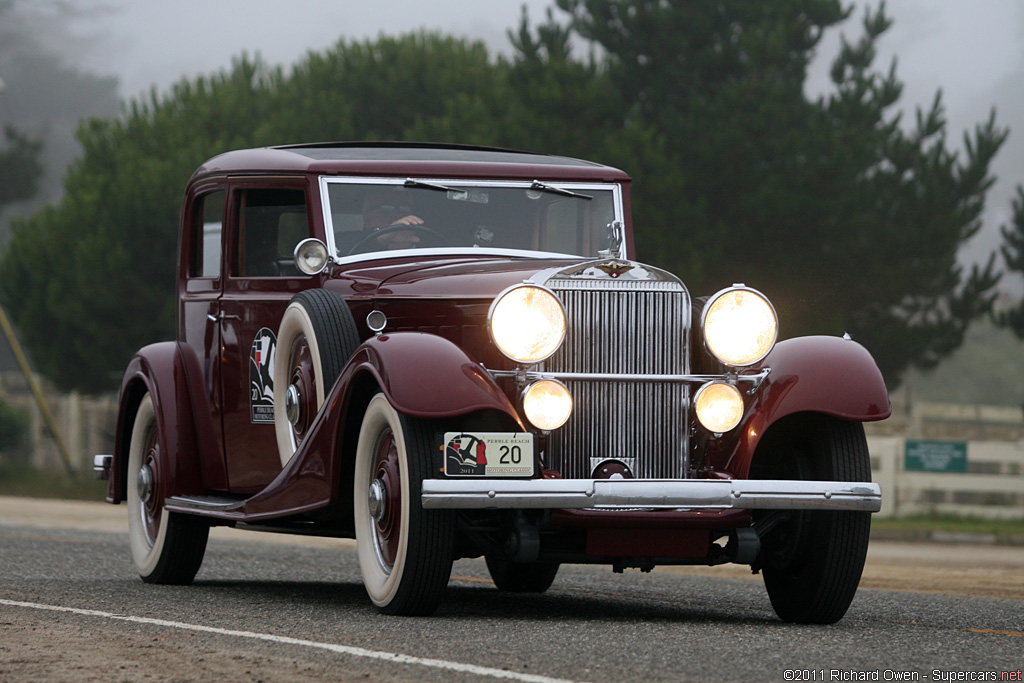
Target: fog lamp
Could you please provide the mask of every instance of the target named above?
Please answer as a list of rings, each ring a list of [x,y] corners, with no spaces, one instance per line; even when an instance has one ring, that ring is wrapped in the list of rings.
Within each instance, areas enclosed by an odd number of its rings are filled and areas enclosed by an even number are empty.
[[[696,413],[699,422],[708,430],[714,433],[725,433],[736,427],[742,419],[744,408],[743,400],[739,391],[735,386],[722,382],[709,382],[699,389],[694,400]]]
[[[556,429],[564,424],[570,416],[572,409],[572,398],[565,385],[555,380],[541,380],[530,385],[525,391],[522,398],[524,412],[530,423],[542,430],[548,431]]]

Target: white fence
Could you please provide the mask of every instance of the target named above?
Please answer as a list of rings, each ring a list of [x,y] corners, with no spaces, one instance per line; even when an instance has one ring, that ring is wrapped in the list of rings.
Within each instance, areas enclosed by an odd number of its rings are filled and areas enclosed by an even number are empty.
[[[872,460],[873,478],[882,488],[883,504],[880,516],[893,517],[929,513],[946,513],[993,519],[1024,519],[1024,442],[966,442],[966,472],[907,470],[906,465],[906,440],[898,437],[869,437],[868,442]]]
[[[71,467],[78,471],[91,471],[93,454],[111,452],[117,416],[117,396],[112,394],[100,396],[83,396],[76,393],[62,393],[44,385],[44,394],[50,410],[53,414],[68,451]],[[27,463],[43,469],[60,470],[65,467],[61,453],[43,416],[19,372],[0,375],[0,398],[28,416],[28,432],[22,445],[0,455],[9,460]]]

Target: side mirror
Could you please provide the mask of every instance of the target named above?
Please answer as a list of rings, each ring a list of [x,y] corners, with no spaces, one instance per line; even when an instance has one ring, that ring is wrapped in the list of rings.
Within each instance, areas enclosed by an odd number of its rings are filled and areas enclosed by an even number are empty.
[[[327,264],[329,259],[327,246],[317,238],[307,238],[298,243],[293,253],[295,266],[300,272],[306,275],[313,275],[323,271]]]

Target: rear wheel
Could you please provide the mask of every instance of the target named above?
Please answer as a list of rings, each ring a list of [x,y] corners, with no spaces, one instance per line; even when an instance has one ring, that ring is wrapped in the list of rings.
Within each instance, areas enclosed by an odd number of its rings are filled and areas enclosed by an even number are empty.
[[[162,451],[160,428],[151,398],[148,393],[139,405],[131,435],[128,460],[127,501],[129,516],[129,538],[133,562],[142,580],[149,583],[168,584],[188,584],[192,582],[202,563],[208,539],[209,525],[202,519],[165,511],[163,504],[166,494],[166,484],[162,467],[166,455]]]
[[[551,562],[531,562],[527,563],[505,560],[490,556],[486,556],[485,561],[495,586],[502,591],[524,593],[543,593],[551,586],[561,565]]]
[[[425,421],[402,416],[392,407],[382,392],[371,399],[364,415],[357,446],[354,479],[354,512],[358,557],[365,588],[374,605],[383,613],[402,615],[426,615],[434,612],[442,599],[449,579],[454,555],[455,521],[451,510],[424,510],[421,504],[422,481],[434,472],[439,461],[433,441],[434,431]]]
[[[788,520],[772,529],[762,540],[762,550],[758,560],[770,600],[778,616],[784,621],[821,624],[835,623],[844,616],[856,593],[867,552],[870,529],[870,513],[838,511],[804,511],[790,511]],[[763,479],[870,481],[870,460],[862,424],[823,416],[815,416],[790,425],[783,435],[775,435],[766,454],[760,454],[751,475]]]

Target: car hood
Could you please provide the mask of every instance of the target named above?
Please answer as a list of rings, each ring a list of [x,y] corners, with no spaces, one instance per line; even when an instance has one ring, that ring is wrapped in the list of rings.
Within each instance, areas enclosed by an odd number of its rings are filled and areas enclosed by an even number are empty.
[[[390,298],[492,298],[510,286],[531,278],[541,271],[570,267],[591,260],[584,258],[456,258],[410,263],[395,262],[348,270],[345,276],[357,280],[356,290],[372,296]]]

